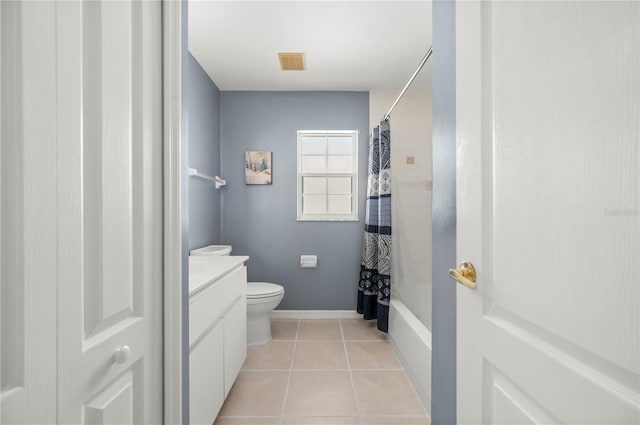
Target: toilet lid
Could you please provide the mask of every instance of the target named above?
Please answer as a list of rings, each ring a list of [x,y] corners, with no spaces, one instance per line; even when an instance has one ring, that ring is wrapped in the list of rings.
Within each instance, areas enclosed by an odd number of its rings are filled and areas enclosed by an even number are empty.
[[[284,292],[284,288],[282,286],[271,283],[263,282],[248,282],[247,287],[247,298],[260,298],[274,296]]]

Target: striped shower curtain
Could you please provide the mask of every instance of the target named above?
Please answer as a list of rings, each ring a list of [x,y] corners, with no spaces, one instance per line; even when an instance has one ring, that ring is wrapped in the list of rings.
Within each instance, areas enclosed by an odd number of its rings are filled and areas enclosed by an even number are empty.
[[[388,120],[384,120],[373,131],[369,145],[369,159],[366,210],[365,227],[358,294],[357,311],[364,315],[364,319],[377,319],[377,326],[380,331],[388,332],[388,324],[391,272],[391,184],[390,151],[390,128]]]

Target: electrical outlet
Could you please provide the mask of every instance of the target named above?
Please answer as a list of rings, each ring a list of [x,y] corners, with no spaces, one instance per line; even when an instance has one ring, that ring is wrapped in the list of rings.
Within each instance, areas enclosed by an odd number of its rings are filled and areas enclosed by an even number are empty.
[[[406,159],[406,164],[410,165],[414,165],[415,163],[415,157],[413,156],[407,156]]]

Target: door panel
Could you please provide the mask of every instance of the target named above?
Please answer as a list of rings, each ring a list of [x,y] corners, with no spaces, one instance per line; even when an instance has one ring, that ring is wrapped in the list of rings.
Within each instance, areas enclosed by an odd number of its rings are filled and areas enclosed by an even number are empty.
[[[488,384],[487,403],[492,413],[492,422],[502,424],[506,423],[513,424],[530,424],[543,423],[547,424],[559,422],[559,421],[543,408],[525,392],[491,365],[485,363],[483,367],[485,375],[484,380]]]
[[[58,62],[60,120],[66,124],[59,127],[58,187],[60,284],[59,311],[59,418],[60,422],[160,423],[162,419],[161,318],[161,163],[160,2],[100,2],[62,2],[57,5],[59,54],[64,58]],[[129,356],[116,361],[113,353],[125,345],[130,351]]]
[[[475,263],[479,277],[476,291],[458,287],[458,420],[463,423],[640,423],[640,287],[638,278],[628,271],[640,256],[640,5],[636,2],[502,2],[464,3],[457,4],[458,238],[458,259]]]
[[[134,182],[132,178],[133,125],[132,118],[133,85],[140,83],[140,68],[132,67],[132,9],[141,5],[124,2],[116,2],[108,5],[89,3],[82,7],[83,52],[82,69],[82,113],[86,118],[82,124],[82,193],[84,201],[82,206],[84,241],[84,274],[83,279],[85,334],[93,337],[134,315],[134,279],[139,281],[139,276],[134,276],[134,263],[140,265],[140,258],[133,258],[134,230],[135,215],[141,211],[134,211],[132,195]]]
[[[141,403],[139,392],[134,391],[140,384],[134,384],[135,376],[131,373],[125,373],[114,382],[106,387],[96,397],[85,404],[84,413],[85,422],[92,424],[121,424],[142,423],[142,417],[136,417],[137,410],[135,406]]]
[[[1,226],[0,271],[1,277],[0,296],[1,328],[0,332],[1,364],[0,378],[1,382],[0,423],[16,424],[55,423],[56,352],[56,254],[56,215],[51,211],[56,205],[55,159],[56,155],[55,116],[55,74],[49,71],[55,67],[55,6],[49,3],[21,2],[0,2],[1,115],[0,160],[0,206]]]
[[[637,210],[640,199],[639,173],[640,151],[638,120],[639,37],[638,5],[630,3],[615,6],[596,2],[580,4],[541,5],[536,3],[504,5],[492,9],[483,49],[491,49],[490,94],[492,99],[494,131],[492,152],[487,152],[494,160],[491,178],[499,185],[494,193],[492,222],[485,223],[494,238],[494,255],[492,307],[507,311],[528,323],[533,333],[536,327],[638,374],[639,337],[636,326],[638,322],[638,286],[611,277],[638,260],[638,227]],[[513,250],[513,241],[526,241]],[[615,215],[636,209],[635,214]]]

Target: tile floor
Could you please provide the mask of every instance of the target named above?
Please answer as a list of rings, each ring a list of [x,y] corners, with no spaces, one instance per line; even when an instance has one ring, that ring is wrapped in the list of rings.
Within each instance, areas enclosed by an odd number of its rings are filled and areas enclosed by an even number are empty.
[[[248,357],[214,425],[401,425],[430,424],[426,412],[384,335],[375,328],[375,322],[355,319],[325,320],[299,320],[273,319],[272,324],[273,341],[265,345],[248,348]]]

